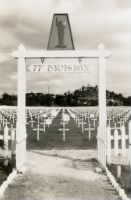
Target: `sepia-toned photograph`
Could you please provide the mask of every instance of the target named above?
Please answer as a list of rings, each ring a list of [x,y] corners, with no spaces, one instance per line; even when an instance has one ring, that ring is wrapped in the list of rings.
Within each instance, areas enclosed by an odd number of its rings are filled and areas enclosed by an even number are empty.
[[[129,1],[119,0],[33,0],[0,0],[0,33],[1,37],[0,44],[0,200],[131,200],[131,62],[130,58],[131,54],[131,38],[130,5]]]

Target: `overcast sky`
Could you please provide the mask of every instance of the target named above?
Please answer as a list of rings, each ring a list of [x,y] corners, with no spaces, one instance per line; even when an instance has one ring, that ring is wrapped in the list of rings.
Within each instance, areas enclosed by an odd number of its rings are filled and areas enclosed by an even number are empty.
[[[0,95],[4,92],[16,93],[17,83],[16,81],[17,77],[17,62],[11,56],[11,52],[17,49],[18,45],[22,42],[27,49],[46,49],[48,41],[51,24],[54,13],[68,13],[74,41],[75,49],[94,49],[98,47],[99,43],[103,43],[107,49],[111,51],[112,56],[107,63],[107,89],[112,90],[118,93],[122,93],[126,96],[131,95],[131,84],[130,49],[130,42],[128,10],[129,2],[125,0],[0,0],[0,34],[1,38],[0,43]],[[76,75],[62,74],[46,74],[42,73],[38,74],[32,73],[27,73],[27,91],[37,91],[48,92],[48,85],[50,88],[50,92],[61,92],[69,90],[73,90],[89,83],[93,85],[97,84],[97,80],[95,76],[91,75],[75,74]]]

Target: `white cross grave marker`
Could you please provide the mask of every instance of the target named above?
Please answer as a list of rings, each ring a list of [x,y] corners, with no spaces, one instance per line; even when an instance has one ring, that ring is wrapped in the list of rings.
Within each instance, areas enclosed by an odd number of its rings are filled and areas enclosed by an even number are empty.
[[[30,118],[32,119],[28,122],[31,123],[31,128],[33,128],[35,121],[34,122],[33,117]]]
[[[62,116],[62,123],[60,123],[64,126],[60,129],[57,130],[62,131],[63,137],[63,142],[67,141],[66,140],[66,131],[68,131],[70,130],[65,128],[67,127],[65,127],[67,122],[71,119],[70,118],[68,114],[63,113]]]
[[[90,141],[91,137],[91,131],[94,131],[95,129],[96,128],[92,128],[90,123],[89,123],[87,128],[83,129],[86,131],[88,131],[88,138]]]
[[[38,128],[33,128],[34,132],[35,130],[37,135],[36,134],[37,143],[40,139],[40,131],[43,131],[43,128],[40,128],[40,124],[38,122],[37,127]]]

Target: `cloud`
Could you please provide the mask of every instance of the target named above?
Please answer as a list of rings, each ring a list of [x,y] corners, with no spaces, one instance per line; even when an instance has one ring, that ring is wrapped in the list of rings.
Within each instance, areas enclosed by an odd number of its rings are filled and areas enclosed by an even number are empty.
[[[129,89],[129,84],[131,79],[129,75],[130,70],[129,67],[130,62],[129,57],[130,55],[129,38],[128,12],[127,11],[128,5],[127,1],[119,0],[91,0],[93,1],[85,0],[50,0],[46,1],[40,0],[39,1],[33,0],[12,0],[1,0],[0,3],[0,31],[1,35],[0,48],[0,80],[2,84],[0,84],[0,91],[16,91],[16,81],[17,61],[11,57],[10,53],[17,48],[20,43],[24,44],[26,48],[39,49],[46,49],[52,20],[53,14],[59,12],[69,13],[70,21],[76,50],[77,49],[96,49],[99,43],[103,42],[107,49],[111,50],[112,56],[107,66],[107,87],[112,90],[119,91],[125,94],[130,94]],[[27,85],[29,90],[38,90],[47,91],[48,85],[56,92],[59,91],[64,91],[69,89],[73,90],[83,84],[87,84],[89,82],[95,85],[96,81],[93,77],[88,78],[88,76],[75,74],[74,75],[54,74],[46,75],[48,74],[31,74],[27,73]],[[124,80],[124,84],[120,83],[122,78]],[[8,76],[8,84],[6,80]],[[114,81],[117,80],[117,83]]]
[[[7,59],[6,55],[1,53],[0,56],[0,63],[2,63],[6,61]]]

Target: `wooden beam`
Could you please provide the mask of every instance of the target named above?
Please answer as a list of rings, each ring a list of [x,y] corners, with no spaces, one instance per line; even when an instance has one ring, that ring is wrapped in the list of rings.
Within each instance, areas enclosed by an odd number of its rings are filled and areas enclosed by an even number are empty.
[[[25,50],[17,50],[12,53],[12,56],[16,58],[20,57],[29,58],[60,58],[66,59],[66,58],[70,59],[69,58],[73,59],[74,58],[95,58],[102,57],[109,58],[111,55],[110,51],[106,50],[102,51],[102,52],[98,50],[68,50],[62,51],[54,50],[56,51],[48,50],[49,51],[45,50],[27,50],[29,51]]]

